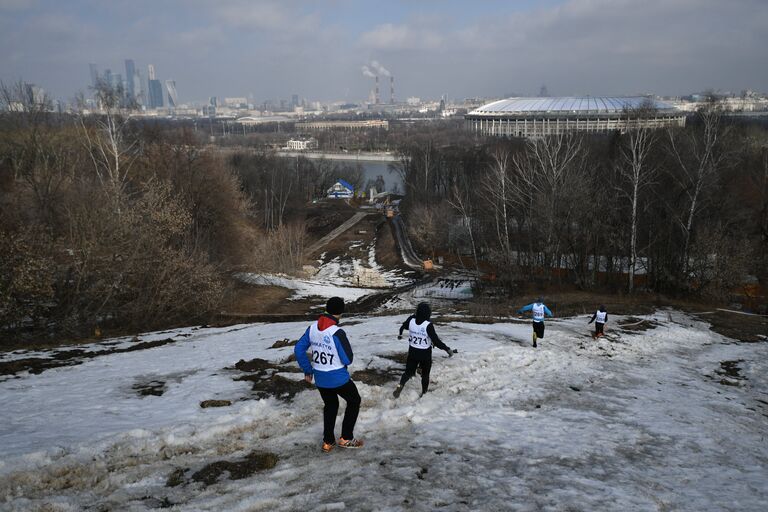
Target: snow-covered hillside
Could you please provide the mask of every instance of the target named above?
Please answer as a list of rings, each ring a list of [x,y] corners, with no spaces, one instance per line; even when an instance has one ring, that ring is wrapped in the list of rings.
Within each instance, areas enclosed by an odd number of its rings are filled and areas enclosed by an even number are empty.
[[[723,510],[768,510],[768,343],[734,344],[683,313],[662,310],[649,318],[656,326],[641,333],[617,332],[612,316],[612,340],[588,338],[585,317],[548,321],[546,337],[537,349],[531,348],[528,322],[436,324],[439,335],[460,353],[449,359],[440,351],[435,354],[432,391],[419,400],[417,382],[410,382],[398,401],[391,397],[394,381],[381,385],[357,383],[364,401],[355,434],[367,441],[363,450],[321,453],[321,399],[316,390],[301,391],[290,401],[273,397],[259,398],[252,381],[235,381],[246,373],[232,367],[240,360],[265,359],[276,364],[265,373],[298,382],[295,362],[283,364],[293,347],[270,348],[276,341],[301,336],[306,323],[256,324],[222,328],[191,328],[142,336],[142,341],[171,338],[175,341],[150,349],[96,357],[77,365],[0,381],[0,510],[225,510],[230,511],[291,510]],[[406,342],[395,339],[402,316],[348,319],[345,328],[356,352],[352,371],[366,368],[381,377],[398,375],[401,364],[385,356],[406,351]],[[216,461],[240,462],[253,450],[275,453],[277,465],[235,480],[224,474],[211,485],[191,481],[189,476]],[[199,402],[212,399],[231,400],[232,406],[202,409]],[[123,339],[110,341],[120,348],[136,342]],[[51,354],[4,355],[2,360]]]

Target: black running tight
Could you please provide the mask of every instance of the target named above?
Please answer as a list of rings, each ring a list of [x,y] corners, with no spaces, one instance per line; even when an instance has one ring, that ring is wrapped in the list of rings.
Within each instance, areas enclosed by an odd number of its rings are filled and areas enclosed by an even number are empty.
[[[421,367],[421,375],[422,393],[426,393],[429,386],[429,381],[432,362],[431,357],[427,359],[419,359],[412,357],[410,354],[406,362],[406,369],[400,380],[400,385],[404,386],[407,381],[415,375],[417,368]]]
[[[339,396],[346,401],[346,408],[342,424],[341,437],[347,440],[354,439],[354,428],[358,416],[361,400],[359,393],[353,381],[349,380],[347,383],[336,388],[318,388],[324,402],[324,435],[323,433],[324,442],[333,444],[335,441],[335,423],[339,405]]]

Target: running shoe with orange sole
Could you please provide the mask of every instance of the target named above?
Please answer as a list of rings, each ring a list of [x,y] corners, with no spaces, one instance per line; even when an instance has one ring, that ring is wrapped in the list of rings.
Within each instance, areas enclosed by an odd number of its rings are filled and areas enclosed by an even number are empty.
[[[363,447],[364,443],[363,440],[352,438],[354,439],[347,440],[343,438],[339,438],[338,445],[343,448],[352,448],[354,449]]]

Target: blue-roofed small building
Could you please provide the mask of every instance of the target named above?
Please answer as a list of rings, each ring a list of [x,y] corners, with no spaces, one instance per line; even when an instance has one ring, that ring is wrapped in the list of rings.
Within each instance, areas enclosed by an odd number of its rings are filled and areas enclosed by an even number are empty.
[[[570,132],[607,133],[618,131],[622,132],[638,126],[653,128],[660,128],[685,125],[685,113],[666,103],[645,97],[587,97],[510,98],[489,103],[474,110],[465,115],[466,128],[473,132],[484,135],[533,138]]]
[[[354,197],[354,187],[343,179],[339,179],[334,185],[327,190],[327,197],[332,198],[346,199]]]

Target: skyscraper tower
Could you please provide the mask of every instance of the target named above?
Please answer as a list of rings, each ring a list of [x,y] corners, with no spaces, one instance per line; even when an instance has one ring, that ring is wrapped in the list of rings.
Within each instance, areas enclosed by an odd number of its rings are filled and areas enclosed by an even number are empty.
[[[133,77],[133,83],[134,99],[138,105],[144,105],[146,99],[144,93],[143,87],[143,83],[140,70],[136,70],[136,71]]]
[[[91,82],[92,87],[96,87],[100,78],[99,72],[98,65],[94,63],[90,63],[89,66],[90,70]]]
[[[107,68],[109,69],[105,69],[101,77],[101,78],[105,85],[113,86],[114,80],[115,78],[112,73],[111,69]]]
[[[135,64],[132,59],[125,59],[125,68],[126,74],[125,76],[127,97],[131,100],[135,99],[136,95],[135,84],[134,78],[136,74]]]
[[[168,104],[169,108],[176,108],[178,105],[178,99],[175,81],[173,80],[166,80],[165,83],[167,92]]]
[[[163,107],[163,88],[160,80],[156,79],[155,69],[153,65],[149,63],[148,68],[148,108],[158,108]]]

